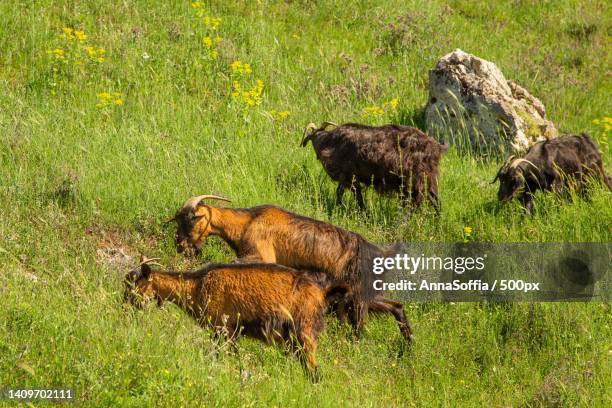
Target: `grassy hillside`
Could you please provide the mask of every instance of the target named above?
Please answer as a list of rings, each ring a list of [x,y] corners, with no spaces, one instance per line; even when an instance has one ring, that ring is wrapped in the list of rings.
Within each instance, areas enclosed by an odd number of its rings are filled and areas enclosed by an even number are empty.
[[[163,258],[162,263],[182,269],[211,260],[229,260],[233,257],[223,242],[211,239],[199,259],[187,261],[173,251],[174,226],[162,223],[189,195],[215,193],[232,198],[235,207],[271,203],[360,232],[372,241],[461,241],[468,226],[475,241],[515,242],[612,241],[612,211],[610,193],[596,187],[589,200],[537,196],[535,216],[524,218],[518,204],[498,205],[495,185],[490,185],[500,162],[460,155],[452,148],[442,160],[440,187],[443,212],[437,219],[425,208],[406,221],[394,200],[367,193],[368,213],[362,213],[347,193],[344,206],[334,205],[334,187],[311,150],[298,147],[302,129],[310,121],[381,123],[394,122],[423,127],[422,109],[427,99],[427,73],[442,55],[459,48],[495,62],[505,74],[539,97],[561,132],[589,131],[598,141],[608,172],[612,167],[610,144],[612,89],[610,84],[612,12],[606,1],[430,1],[216,1],[192,4],[188,1],[11,1],[0,2],[0,280],[0,387],[71,386],[83,406],[583,406],[610,406],[612,315],[609,304],[407,304],[417,340],[411,353],[397,358],[400,335],[391,318],[372,318],[361,341],[350,340],[349,330],[330,319],[320,340],[318,356],[324,380],[314,386],[306,380],[297,361],[286,358],[282,351],[242,338],[240,358],[216,344],[175,306],[134,311],[121,305],[121,279],[140,253]]]

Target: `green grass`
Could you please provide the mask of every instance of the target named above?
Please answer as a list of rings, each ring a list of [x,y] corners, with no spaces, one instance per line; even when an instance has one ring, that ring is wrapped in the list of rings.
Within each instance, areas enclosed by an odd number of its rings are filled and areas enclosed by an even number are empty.
[[[607,170],[611,168],[610,135],[592,120],[610,116],[611,12],[605,1],[429,2],[413,1],[207,2],[203,9],[209,17],[220,17],[218,59],[209,61],[201,39],[209,33],[188,1],[1,1],[0,5],[0,238],[0,387],[69,386],[76,388],[81,406],[610,406],[612,315],[609,303],[516,304],[406,304],[417,338],[412,352],[397,358],[400,336],[391,318],[372,318],[362,341],[351,340],[347,329],[330,319],[320,341],[318,355],[324,380],[314,386],[304,377],[298,362],[277,350],[246,339],[239,341],[241,363],[250,375],[240,380],[238,357],[212,344],[209,335],[173,306],[135,311],[121,305],[121,278],[139,253],[160,257],[168,265],[183,269],[210,260],[231,260],[230,250],[219,241],[211,239],[199,260],[187,261],[173,251],[173,226],[162,223],[188,196],[213,192],[232,198],[235,207],[271,203],[360,232],[372,241],[461,241],[464,226],[472,227],[474,240],[501,242],[611,242],[612,233],[611,194],[597,187],[588,201],[538,195],[535,216],[525,218],[516,202],[503,207],[496,202],[496,186],[490,184],[500,163],[461,155],[451,148],[441,163],[440,187],[443,212],[437,219],[426,208],[405,221],[395,199],[367,193],[368,213],[361,213],[348,194],[342,207],[334,205],[334,184],[326,177],[312,150],[297,147],[304,127],[310,121],[383,123],[393,121],[423,127],[421,111],[427,99],[427,74],[439,57],[458,47],[495,62],[504,73],[541,99],[561,132],[590,132],[599,143]],[[231,97],[233,79],[228,65],[236,59],[251,64],[253,72],[239,81],[250,89],[259,78],[265,85],[260,106],[248,107]],[[105,61],[75,65],[75,55],[85,56],[84,46],[58,38],[64,26],[86,31],[88,46],[105,49]],[[396,97],[400,105],[376,117],[362,118],[363,108],[381,105]],[[120,92],[123,106],[96,107],[100,92]],[[65,49],[65,64],[46,52],[57,48]],[[273,120],[271,110],[291,112],[286,120]]]

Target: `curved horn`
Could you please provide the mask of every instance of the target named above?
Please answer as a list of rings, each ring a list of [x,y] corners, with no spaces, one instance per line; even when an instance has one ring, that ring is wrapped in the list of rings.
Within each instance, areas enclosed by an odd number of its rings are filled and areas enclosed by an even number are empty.
[[[204,200],[209,199],[213,199],[227,202],[231,202],[231,200],[215,195],[201,195],[199,196],[195,196],[190,198],[183,204],[182,208],[196,208],[199,203]]]
[[[156,265],[162,267],[164,266],[154,261],[160,260],[159,259],[161,258],[147,258],[146,256],[142,255],[141,254],[139,265],[137,266],[141,266],[147,264]]]
[[[131,269],[126,278],[129,282],[133,284],[136,280],[142,277],[143,270],[141,267],[144,265],[156,265],[164,268],[164,266],[156,262],[154,262],[160,258],[148,258],[143,255],[140,256],[139,264],[135,268]]]
[[[501,173],[504,167],[503,165],[498,171],[495,177],[491,183],[489,184],[493,184],[498,180],[499,176]]]
[[[329,126],[338,127],[338,125],[332,122],[323,122],[320,128],[324,130]]]
[[[514,155],[510,155],[505,161],[500,168],[497,173],[491,184],[494,184],[498,179],[503,170],[514,160],[515,156]]]
[[[304,147],[308,141],[307,135],[308,133],[308,131],[313,131],[318,130],[316,124],[312,123],[312,122],[308,124],[304,130],[303,137],[300,143],[301,146]]]
[[[511,165],[512,168],[516,168],[520,163],[525,162],[529,164],[539,171],[538,167],[530,161],[526,159],[522,158],[520,158],[515,160],[514,160]]]

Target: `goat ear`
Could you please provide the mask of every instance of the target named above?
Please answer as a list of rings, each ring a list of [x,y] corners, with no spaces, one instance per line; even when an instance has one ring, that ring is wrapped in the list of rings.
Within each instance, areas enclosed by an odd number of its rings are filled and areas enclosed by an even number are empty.
[[[148,279],[150,275],[151,271],[151,268],[149,264],[145,263],[141,265],[141,277],[145,279]]]

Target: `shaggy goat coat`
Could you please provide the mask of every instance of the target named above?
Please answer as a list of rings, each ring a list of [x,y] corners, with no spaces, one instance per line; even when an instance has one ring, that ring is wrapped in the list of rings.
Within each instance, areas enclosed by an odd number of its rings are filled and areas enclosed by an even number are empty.
[[[577,191],[581,191],[589,178],[599,181],[612,191],[612,180],[606,173],[603,166],[601,155],[592,139],[585,133],[578,135],[570,135],[536,143],[531,147],[523,158],[515,158],[511,156],[500,169],[493,181],[500,180],[498,195],[499,201],[508,201],[517,195],[527,211],[531,211],[533,204],[533,194],[538,190],[559,192],[572,187]]]
[[[414,206],[419,206],[425,197],[437,210],[438,206],[438,169],[441,153],[445,148],[434,139],[418,129],[409,126],[389,125],[375,127],[350,123],[333,128],[328,131],[325,126],[316,130],[303,138],[302,147],[311,141],[318,158],[327,173],[334,181],[338,182],[337,199],[340,203],[344,189],[353,189],[360,207],[364,207],[360,183],[368,186],[373,185],[376,191],[381,194],[400,193],[405,201],[411,200]]]
[[[218,333],[223,333],[232,338],[239,334],[259,339],[269,343],[286,342],[294,335],[302,349],[305,367],[313,374],[316,369],[315,353],[317,337],[324,327],[324,316],[327,306],[327,298],[344,291],[340,286],[324,290],[304,274],[283,266],[271,264],[210,264],[197,271],[184,273],[152,271],[146,263],[137,270],[130,272],[126,278],[125,300],[135,304],[141,299],[155,299],[160,303],[170,301],[180,306],[190,313],[201,325],[211,327]]]
[[[385,252],[366,240],[362,236],[327,223],[300,216],[274,206],[261,206],[243,209],[222,208],[199,204],[195,207],[183,206],[177,213],[174,219],[178,222],[177,237],[177,250],[181,252],[187,250],[193,251],[199,248],[208,235],[217,235],[227,242],[236,253],[240,262],[252,262],[259,261],[284,265],[300,270],[321,272],[327,276],[330,285],[346,285],[350,288],[351,322],[358,334],[364,326],[367,315],[367,303],[374,298],[372,267],[374,258],[385,256]]]

